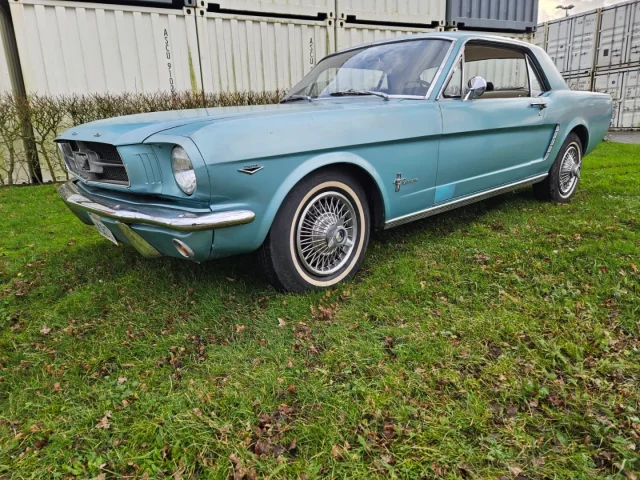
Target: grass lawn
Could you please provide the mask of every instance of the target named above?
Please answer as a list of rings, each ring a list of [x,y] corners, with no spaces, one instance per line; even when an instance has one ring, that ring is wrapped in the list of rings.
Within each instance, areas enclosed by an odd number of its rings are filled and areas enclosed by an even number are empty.
[[[366,477],[547,479],[638,478],[640,466],[640,145],[604,144],[585,160],[582,185],[570,206],[536,202],[529,188],[373,236],[362,270],[353,282],[328,291],[299,295],[278,294],[267,285],[252,255],[198,265],[172,259],[144,260],[129,248],[116,248],[80,222],[61,204],[53,186],[0,189],[0,478],[228,478],[361,478]]]

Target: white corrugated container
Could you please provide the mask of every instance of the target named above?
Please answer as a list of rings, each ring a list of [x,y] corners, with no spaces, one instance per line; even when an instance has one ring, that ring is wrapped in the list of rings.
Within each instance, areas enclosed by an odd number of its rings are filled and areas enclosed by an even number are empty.
[[[199,9],[197,18],[199,46],[202,69],[204,92],[209,93],[249,91],[271,91],[290,88],[303,78],[323,57],[334,52],[335,30],[335,20],[318,21],[232,15],[207,12],[203,9]]]
[[[622,97],[619,110],[618,122],[616,127],[621,128],[640,128],[640,68],[636,67],[625,71],[623,77]]]
[[[640,1],[636,1],[633,5],[630,17],[629,38],[627,56],[626,60],[628,64],[640,64]]]
[[[10,36],[11,32],[9,29],[10,22],[9,17],[5,11],[0,6],[0,94],[7,92],[12,93],[13,91],[13,86],[11,80],[13,74],[12,71],[15,67],[13,62],[11,60],[11,51]]]
[[[611,124],[612,127],[618,127],[619,123],[619,113],[623,95],[623,85],[624,71],[612,71],[610,72],[597,73],[594,77],[593,86],[593,91],[597,92],[610,94],[613,100],[613,112]]]
[[[350,21],[355,17],[355,21],[364,22],[401,23],[419,25],[444,26],[446,15],[446,0],[336,0],[337,20]]]
[[[603,70],[622,67],[626,62],[628,41],[631,16],[634,10],[634,4],[626,3],[625,4],[615,5],[607,8],[603,8],[601,12],[600,27],[598,34],[598,42],[596,62],[596,70]]]
[[[527,79],[527,74],[524,60],[504,59],[495,59],[493,60],[487,60],[480,62],[471,62],[465,64],[465,78],[469,79],[475,76],[481,76],[487,81],[502,88],[511,87],[515,88],[519,86],[526,85]]]
[[[370,43],[375,41],[389,39],[397,37],[423,33],[429,33],[442,31],[441,27],[433,28],[417,28],[395,27],[375,25],[357,24],[352,24],[338,20],[336,30],[336,50],[338,51],[355,46]]]
[[[230,0],[212,0],[208,3],[218,4],[222,10],[231,10],[248,14],[274,14],[291,15],[315,17],[322,14],[328,18],[335,18],[336,0]],[[201,7],[201,0],[196,0],[197,5]]]
[[[588,75],[570,76],[565,78],[566,83],[571,90],[582,91],[591,91],[592,82],[592,78],[591,74],[586,74]]]
[[[571,28],[571,37],[569,43],[569,56],[566,71],[573,73],[581,72],[579,73],[592,72],[594,65],[594,59],[596,50],[597,32],[599,16],[600,10],[593,11],[569,17],[568,20],[572,23]]]
[[[175,10],[46,0],[14,0],[10,4],[25,84],[27,91],[52,94],[122,92],[197,91],[201,89],[194,9]]]
[[[561,73],[567,71],[569,56],[572,23],[569,16],[567,18],[547,23],[547,38],[545,50],[551,58],[557,68]]]
[[[543,49],[547,48],[546,47],[547,35],[547,23],[542,24],[538,25],[535,33],[531,42],[533,44]]]

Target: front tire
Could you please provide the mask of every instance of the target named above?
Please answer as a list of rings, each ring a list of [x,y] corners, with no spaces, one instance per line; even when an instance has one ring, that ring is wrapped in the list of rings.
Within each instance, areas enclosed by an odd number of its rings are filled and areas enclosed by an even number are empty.
[[[368,244],[370,229],[370,214],[365,191],[353,176],[339,170],[328,169],[312,173],[297,184],[286,197],[277,214],[259,253],[268,278],[277,289],[292,292],[327,288],[352,278],[360,267]]]
[[[549,174],[543,181],[533,185],[535,196],[540,200],[561,203],[569,203],[574,194],[580,181],[582,162],[582,146],[579,137],[574,133],[570,133],[561,148],[549,172]]]

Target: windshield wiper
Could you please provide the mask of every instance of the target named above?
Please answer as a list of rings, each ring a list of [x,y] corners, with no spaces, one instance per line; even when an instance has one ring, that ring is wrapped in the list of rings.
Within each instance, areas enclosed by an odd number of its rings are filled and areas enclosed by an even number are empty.
[[[292,95],[290,96],[285,98],[278,103],[285,103],[291,101],[302,100],[306,100],[310,102],[314,101],[313,100],[312,97],[305,95]]]
[[[372,95],[380,97],[387,101],[389,100],[389,96],[385,93],[376,91],[369,90],[365,90],[347,89],[348,90],[338,91],[330,93],[331,96],[338,96],[361,95]]]

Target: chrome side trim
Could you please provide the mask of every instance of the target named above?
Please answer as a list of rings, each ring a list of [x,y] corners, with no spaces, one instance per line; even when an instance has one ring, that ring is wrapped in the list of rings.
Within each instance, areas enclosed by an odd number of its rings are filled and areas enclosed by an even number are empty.
[[[127,225],[116,220],[116,224],[119,230],[135,249],[140,254],[144,257],[149,259],[161,257],[163,255]]]
[[[530,178],[471,195],[443,204],[434,206],[417,212],[392,219],[385,223],[384,229],[389,229],[407,223],[425,218],[482,200],[513,190],[515,188],[536,183],[548,176],[548,172]]]
[[[171,208],[147,207],[138,207],[124,208],[120,205],[108,205],[113,202],[101,201],[95,201],[78,189],[74,182],[70,181],[62,185],[57,191],[70,210],[93,213],[99,216],[113,219],[125,224],[144,224],[157,226],[179,231],[194,231],[207,230],[249,223],[255,219],[255,212],[248,210],[241,210],[196,214]]]

